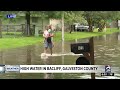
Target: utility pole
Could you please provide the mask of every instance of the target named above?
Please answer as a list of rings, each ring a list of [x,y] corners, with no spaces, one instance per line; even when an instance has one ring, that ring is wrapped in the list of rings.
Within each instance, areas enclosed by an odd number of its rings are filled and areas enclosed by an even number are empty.
[[[62,41],[64,41],[64,11],[62,11]]]

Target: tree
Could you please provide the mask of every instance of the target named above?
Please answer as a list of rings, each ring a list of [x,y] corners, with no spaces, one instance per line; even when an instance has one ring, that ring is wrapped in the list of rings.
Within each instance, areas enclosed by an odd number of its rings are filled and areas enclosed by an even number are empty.
[[[84,11],[84,14],[83,14],[88,23],[89,28],[89,32],[93,32],[93,26],[95,22],[93,21],[95,21],[94,18],[94,17],[98,16],[96,15],[96,11]]]
[[[71,33],[72,29],[70,29],[71,25],[73,25],[75,23],[79,23],[85,25],[87,24],[87,22],[83,16],[83,11],[66,11],[65,14],[65,22],[66,26],[68,26],[71,31],[70,31]]]
[[[113,13],[109,11],[96,11],[93,17],[93,19],[94,25],[98,27],[98,29],[99,27],[98,32],[102,32],[105,27],[105,26],[107,22],[107,20],[111,19],[112,21],[112,16],[114,15],[110,15]]]
[[[32,35],[32,33],[30,29],[30,11],[26,11],[26,25],[27,23],[26,28],[27,26],[26,31],[26,35],[28,36]]]
[[[107,20],[114,20],[118,18],[120,14],[117,13],[119,12],[113,11],[85,11],[84,13],[84,17],[85,17],[88,23],[89,27],[89,31],[93,32],[92,26],[94,25],[98,27],[100,29],[97,31],[102,32],[106,24]]]
[[[47,17],[50,18],[61,19],[61,15],[62,11],[46,11],[45,14],[49,16]]]
[[[112,20],[115,20],[117,25],[118,30],[119,29],[118,22],[119,19],[120,21],[120,11],[112,11],[111,14]]]
[[[74,23],[87,24],[87,23],[83,16],[83,11],[66,11],[65,14],[65,23],[73,24]]]

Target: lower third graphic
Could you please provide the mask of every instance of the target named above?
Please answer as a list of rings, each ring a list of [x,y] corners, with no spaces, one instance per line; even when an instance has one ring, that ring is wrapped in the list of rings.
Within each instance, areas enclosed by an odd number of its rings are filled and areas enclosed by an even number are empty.
[[[111,66],[110,65],[106,65],[105,68],[105,73],[101,73],[101,76],[114,76],[114,73],[111,72]]]
[[[5,73],[5,65],[0,65],[0,73]]]

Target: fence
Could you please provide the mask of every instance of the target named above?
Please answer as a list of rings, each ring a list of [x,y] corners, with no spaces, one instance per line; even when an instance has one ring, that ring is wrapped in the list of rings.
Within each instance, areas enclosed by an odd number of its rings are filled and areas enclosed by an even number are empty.
[[[20,24],[22,25],[1,25],[2,35],[2,37],[23,37],[25,34],[26,29],[27,29],[25,24]],[[35,30],[37,27],[39,34],[40,34],[42,30],[41,31],[41,26],[31,25],[30,24],[30,29],[33,36],[35,34]]]

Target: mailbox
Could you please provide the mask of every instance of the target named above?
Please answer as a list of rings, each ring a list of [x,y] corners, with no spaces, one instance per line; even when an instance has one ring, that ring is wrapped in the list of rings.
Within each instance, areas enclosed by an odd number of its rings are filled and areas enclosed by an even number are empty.
[[[76,53],[74,54],[79,54],[85,52],[90,52],[90,47],[89,43],[73,43],[75,44],[71,44],[71,52]]]

